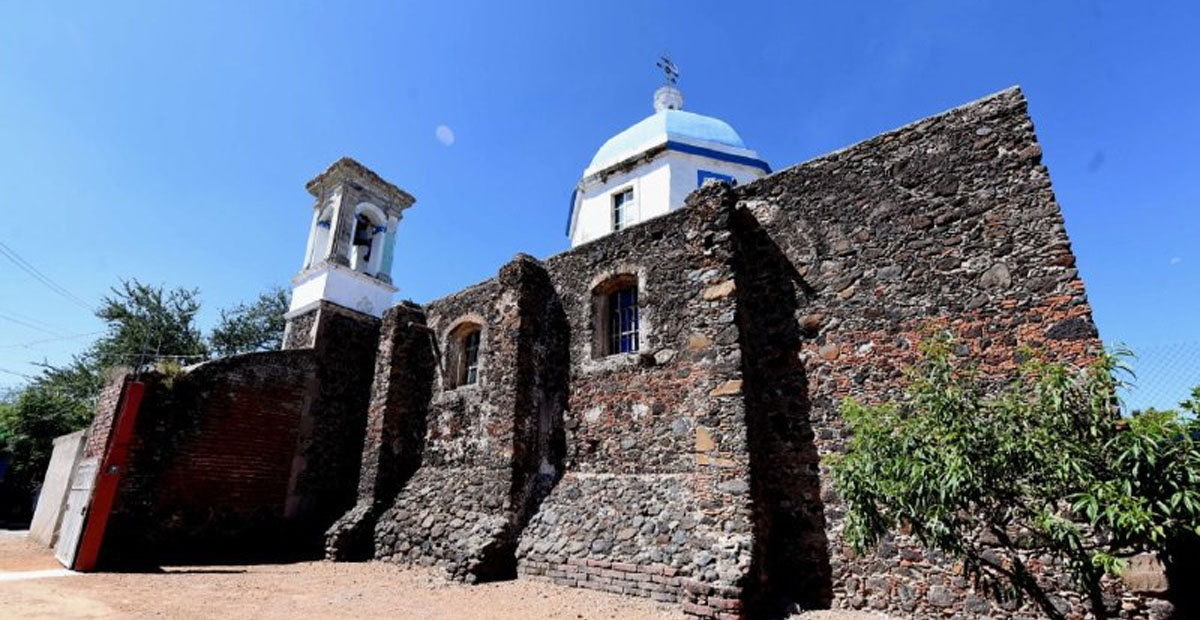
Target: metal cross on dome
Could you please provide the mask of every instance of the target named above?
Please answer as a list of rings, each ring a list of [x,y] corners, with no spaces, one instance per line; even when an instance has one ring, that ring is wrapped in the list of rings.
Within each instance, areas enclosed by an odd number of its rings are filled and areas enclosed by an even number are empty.
[[[665,83],[672,86],[676,84],[680,74],[677,67],[670,58],[669,54],[664,54],[656,64],[656,66],[663,70],[665,78]]]

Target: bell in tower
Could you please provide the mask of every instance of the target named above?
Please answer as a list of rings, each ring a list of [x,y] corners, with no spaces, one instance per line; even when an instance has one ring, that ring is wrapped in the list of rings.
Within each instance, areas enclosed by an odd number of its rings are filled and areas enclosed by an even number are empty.
[[[301,271],[294,278],[291,305],[286,317],[288,322],[284,348],[310,345],[321,308],[360,314],[377,319],[390,307],[392,296],[396,291],[390,275],[396,229],[404,211],[414,203],[414,198],[351,158],[342,158],[309,182],[305,187],[315,199],[308,243]]]

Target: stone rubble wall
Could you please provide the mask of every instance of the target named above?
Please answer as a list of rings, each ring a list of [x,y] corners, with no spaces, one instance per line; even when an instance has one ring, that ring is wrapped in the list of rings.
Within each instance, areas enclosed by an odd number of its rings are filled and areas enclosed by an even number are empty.
[[[1086,363],[1101,346],[1023,96],[1014,88],[731,190],[755,245],[746,252],[757,256],[749,273],[776,273],[774,304],[739,299],[750,323],[761,319],[778,337],[776,350],[766,346],[754,364],[786,359],[799,377],[787,394],[771,393],[787,385],[769,379],[750,391],[747,403],[796,400],[792,407],[806,412],[798,435],[807,471],[800,496],[809,506],[794,506],[804,530],[818,537],[813,527],[823,521],[829,541],[829,572],[833,606],[922,616],[950,614],[965,618],[1038,618],[1035,607],[1002,607],[973,591],[952,560],[917,548],[912,540],[900,535],[869,557],[856,557],[840,538],[843,508],[826,472],[816,470],[818,460],[844,448],[844,426],[837,407],[847,396],[873,402],[897,395],[903,387],[903,369],[916,361],[916,345],[935,328],[950,328],[991,374],[1010,373],[1023,360],[1022,346],[1059,361]],[[1046,587],[1063,610],[1088,618],[1087,602],[1047,558],[1030,558],[1042,570]],[[1161,602],[1135,596],[1111,583],[1109,605],[1125,617],[1151,617],[1162,614]],[[768,462],[778,462],[786,451],[751,447]],[[767,503],[778,508],[785,497],[779,494]],[[790,319],[776,315],[783,306],[794,314]]]
[[[423,310],[406,305],[397,305],[384,314],[366,424],[359,479],[357,504],[331,527],[326,535],[326,557],[337,560],[365,560],[375,556],[374,529],[379,513],[391,506],[397,493],[409,480],[420,465],[427,425],[426,421],[438,361],[434,353],[435,336],[427,326]]]
[[[1023,360],[1025,346],[1057,361],[1087,362],[1101,345],[1022,94],[1011,89],[741,186],[702,187],[679,210],[538,262],[520,257],[494,278],[428,305],[402,322],[389,312],[378,359],[357,504],[328,535],[329,557],[364,556],[444,567],[456,578],[472,581],[508,576],[513,567],[522,577],[679,603],[689,615],[713,618],[761,617],[788,607],[868,608],[908,617],[1031,618],[1040,615],[1032,605],[998,604],[974,591],[951,558],[923,550],[899,532],[868,557],[854,555],[842,539],[844,508],[821,461],[846,445],[839,405],[847,396],[873,402],[900,395],[918,343],[935,329],[950,328],[991,374],[1009,373]],[[637,353],[602,355],[598,297],[615,278],[638,281],[641,347]],[[463,319],[483,325],[479,384],[453,387],[453,328]],[[1086,602],[1049,558],[1030,558],[1054,598],[1071,617],[1089,618]],[[1163,618],[1166,603],[1133,595],[1113,582],[1108,599],[1122,618]],[[431,339],[434,361],[415,361],[423,345],[420,333]]]
[[[443,566],[453,577],[473,582],[514,576],[517,536],[562,470],[562,410],[565,405],[567,333],[560,306],[544,267],[528,256],[519,256],[501,270],[497,278],[427,306],[428,327],[437,360],[419,467],[375,522],[373,547],[376,558],[414,564]],[[449,374],[456,372],[457,360],[448,358],[458,350],[447,341],[464,319],[481,325],[480,376],[475,384],[456,386]],[[381,365],[375,385],[376,398],[381,398],[390,370]],[[331,545],[331,556],[342,552],[335,543]]]
[[[312,351],[317,364],[314,379],[293,386],[308,399],[299,425],[288,498],[284,510],[287,517],[307,534],[296,544],[317,555],[323,547],[323,532],[357,502],[357,491],[352,481],[358,480],[381,323],[379,319],[329,302],[320,302],[315,320]]]
[[[740,350],[731,255],[729,206],[698,204],[582,246],[546,261],[565,308],[572,333],[570,403],[565,415],[567,472],[524,532],[518,552],[520,574],[570,585],[681,602],[687,612],[707,616],[737,615],[742,608],[742,590],[751,560],[752,531],[749,506],[748,454],[741,396]],[[593,291],[613,276],[637,276],[640,317],[640,352],[600,357],[595,351]]]

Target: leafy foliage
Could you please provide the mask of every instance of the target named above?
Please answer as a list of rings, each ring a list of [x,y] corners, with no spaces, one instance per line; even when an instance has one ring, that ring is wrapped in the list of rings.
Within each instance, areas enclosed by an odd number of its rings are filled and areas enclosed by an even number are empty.
[[[210,335],[210,346],[217,355],[225,356],[256,351],[277,350],[281,347],[285,323],[284,315],[288,308],[289,298],[287,291],[280,287],[274,287],[262,293],[252,304],[239,304],[230,310],[221,310],[221,319]]]
[[[20,513],[31,508],[33,493],[49,459],[54,437],[80,429],[88,423],[92,412],[87,402],[78,400],[58,389],[52,384],[39,381],[23,390],[9,402],[0,403],[0,446],[11,457],[11,463],[4,477],[3,501],[5,517]]]
[[[1105,617],[1099,581],[1105,572],[1119,572],[1123,557],[1142,550],[1161,551],[1179,537],[1200,533],[1200,422],[1171,411],[1149,411],[1121,418],[1115,398],[1125,368],[1121,353],[1104,355],[1083,369],[1032,359],[1007,386],[981,375],[974,363],[956,353],[956,342],[942,334],[922,344],[923,361],[912,371],[904,399],[875,406],[848,400],[841,409],[852,434],[846,454],[832,460],[836,488],[848,504],[845,537],[858,549],[870,548],[902,524],[925,546],[954,554],[979,583],[1001,593],[1030,595],[1050,617],[1061,617],[1022,559],[1030,552],[1053,554],[1062,560],[1089,597],[1096,617]],[[1184,405],[1194,412],[1200,401],[1199,387]]]
[[[107,333],[64,366],[43,365],[42,373],[26,387],[0,401],[0,458],[7,456],[12,462],[0,485],[0,506],[12,516],[27,515],[29,498],[48,461],[54,437],[85,427],[89,422],[107,369],[115,366],[146,367],[165,364],[179,373],[180,366],[208,359],[209,349],[195,321],[200,305],[198,290],[181,288],[167,289],[132,280],[124,281],[104,298],[96,314],[108,324]],[[222,312],[222,321],[208,340],[219,354],[279,347],[283,329],[283,316],[287,303],[286,292],[276,287],[260,295],[254,303]]]
[[[112,289],[112,295],[104,298],[95,315],[108,323],[109,332],[93,345],[92,355],[101,367],[121,365],[139,365],[149,358],[164,356],[177,356],[198,361],[207,358],[208,352],[203,338],[195,323],[195,317],[200,308],[199,290],[179,288],[169,290],[144,284],[135,279],[122,282],[120,287]]]

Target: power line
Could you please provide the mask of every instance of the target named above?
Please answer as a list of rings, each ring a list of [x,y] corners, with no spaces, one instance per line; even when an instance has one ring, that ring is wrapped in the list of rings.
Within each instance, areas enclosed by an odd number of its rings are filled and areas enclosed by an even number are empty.
[[[3,312],[0,312],[0,318],[11,322],[43,333],[52,336],[62,336],[65,334],[60,331],[52,331],[38,326],[31,322]]]
[[[4,368],[0,368],[0,373],[3,373],[16,376],[21,377],[28,380],[36,380],[36,377],[15,371],[9,370]]]
[[[15,250],[0,241],[0,255],[2,255],[22,270],[57,294],[91,312],[95,311],[92,306],[44,274],[23,258]]]
[[[0,345],[0,349],[23,348],[29,348],[37,345],[55,342],[70,340],[102,334],[104,330],[71,335],[55,338],[51,338],[22,343],[4,345]]]

